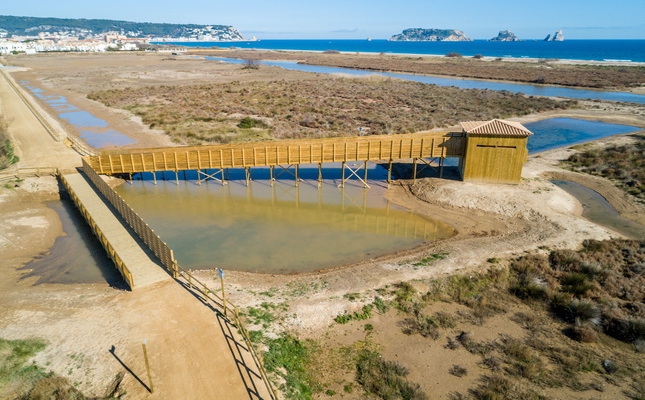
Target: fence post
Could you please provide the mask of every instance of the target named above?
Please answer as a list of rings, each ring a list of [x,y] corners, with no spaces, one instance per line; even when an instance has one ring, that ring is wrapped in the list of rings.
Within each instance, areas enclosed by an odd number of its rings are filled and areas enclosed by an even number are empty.
[[[154,392],[153,383],[152,381],[150,368],[149,363],[146,346],[147,339],[144,339],[144,341],[142,345],[144,354],[145,361],[150,388],[150,393],[153,394]]]

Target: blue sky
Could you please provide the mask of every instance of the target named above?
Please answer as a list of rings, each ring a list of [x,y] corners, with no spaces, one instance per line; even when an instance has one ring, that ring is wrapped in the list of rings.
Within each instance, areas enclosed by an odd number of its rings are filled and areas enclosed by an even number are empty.
[[[298,0],[246,0],[242,1],[200,0],[111,0],[107,1],[51,0],[34,0],[8,1],[4,0],[0,11],[3,15],[124,20],[128,21],[233,25],[248,38],[254,35],[261,39],[296,38],[388,38],[406,28],[435,28],[458,29],[473,39],[488,39],[497,35],[500,30],[509,29],[522,39],[541,39],[561,28],[568,39],[645,39],[645,0],[494,0],[440,0],[320,0],[313,2]]]

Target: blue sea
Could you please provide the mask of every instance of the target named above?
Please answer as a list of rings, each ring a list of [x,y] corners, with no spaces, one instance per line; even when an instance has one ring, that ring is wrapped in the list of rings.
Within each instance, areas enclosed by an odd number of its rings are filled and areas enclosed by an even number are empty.
[[[468,58],[479,54],[486,57],[499,57],[572,60],[618,61],[645,62],[645,40],[566,40],[562,42],[546,42],[539,40],[528,40],[517,42],[493,42],[485,40],[475,40],[471,42],[392,42],[382,39],[366,40],[308,40],[270,40],[231,42],[168,42],[164,43],[191,47],[243,48],[250,49],[315,51],[323,51],[334,50],[344,52],[435,55],[445,55],[454,51]]]

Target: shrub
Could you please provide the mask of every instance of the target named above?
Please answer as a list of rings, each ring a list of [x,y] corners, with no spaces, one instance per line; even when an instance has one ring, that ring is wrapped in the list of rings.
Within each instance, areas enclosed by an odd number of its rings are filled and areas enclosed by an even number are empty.
[[[455,376],[460,377],[467,375],[467,369],[464,367],[458,365],[454,365],[449,369],[449,373]]]
[[[405,378],[410,371],[399,362],[385,361],[379,353],[367,350],[363,350],[359,356],[357,364],[357,380],[363,387],[367,393],[375,395],[383,399],[396,399],[400,398],[414,400],[425,400],[429,397],[423,392],[418,384],[409,382]]]
[[[591,301],[585,300],[574,299],[569,304],[567,308],[568,310],[568,319],[570,322],[587,323],[594,325],[600,325],[601,312],[598,306]]]
[[[561,281],[563,291],[571,293],[577,296],[582,296],[594,287],[594,286],[588,279],[587,275],[580,273],[576,272],[572,272],[564,275]]]
[[[250,59],[247,59],[243,60],[243,69],[259,69],[260,67],[260,63],[258,60]]]
[[[587,325],[576,325],[569,331],[569,335],[572,339],[582,343],[594,343],[597,339],[597,335],[595,330],[591,327]]]
[[[424,337],[430,337],[436,340],[439,336],[438,324],[433,318],[425,316],[419,312],[415,312],[415,317],[406,318],[398,323],[401,327],[404,334],[411,335],[417,333]]]
[[[615,361],[608,359],[604,359],[601,364],[603,368],[608,374],[612,374],[618,371],[618,365]]]
[[[7,124],[5,120],[0,115],[0,170],[8,167],[18,162],[19,158],[15,155],[13,145],[9,138],[7,131]]]
[[[281,389],[289,399],[312,399],[313,389],[316,385],[315,379],[309,372],[308,366],[311,362],[313,356],[317,349],[316,345],[311,341],[302,341],[288,334],[284,334],[276,339],[267,339],[267,345],[268,349],[264,356],[264,363],[267,371],[274,373],[282,378],[285,382],[281,385]]]
[[[401,311],[408,313],[412,312],[415,308],[415,304],[419,301],[418,294],[417,290],[408,282],[402,282],[395,285],[395,289],[394,292],[395,298],[393,301],[394,306]]]
[[[238,123],[237,127],[242,129],[261,128],[266,128],[268,127],[263,121],[249,117],[245,117]]]

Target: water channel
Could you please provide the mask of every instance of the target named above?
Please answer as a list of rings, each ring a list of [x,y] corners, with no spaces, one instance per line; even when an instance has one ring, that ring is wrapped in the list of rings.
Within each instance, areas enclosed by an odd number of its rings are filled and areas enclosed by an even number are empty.
[[[353,76],[361,76],[376,75],[440,86],[452,86],[463,89],[474,89],[504,91],[515,93],[523,93],[530,96],[558,97],[576,99],[587,99],[626,102],[645,104],[645,95],[641,95],[623,92],[610,92],[598,90],[569,88],[543,85],[537,85],[458,78],[449,78],[409,74],[371,71],[357,69],[321,66],[301,64],[295,61],[274,61],[262,60],[260,64],[279,67],[284,69],[323,74],[337,74]],[[209,60],[231,63],[242,64],[244,60],[229,58],[205,57]]]
[[[115,146],[123,146],[136,143],[136,141],[124,134],[110,129],[107,122],[98,118],[86,111],[80,109],[69,102],[65,96],[56,95],[46,93],[43,89],[33,86],[27,81],[23,81],[19,82],[32,93],[37,98],[43,101],[53,108],[59,118],[65,120],[75,129],[79,132],[81,138],[94,148],[100,149],[101,148]]]
[[[563,180],[553,180],[552,182],[557,186],[565,190],[575,197],[583,205],[583,216],[596,224],[604,226],[622,234],[632,239],[641,240],[645,240],[645,226],[622,217],[616,211],[599,193],[585,186],[574,182]]]

